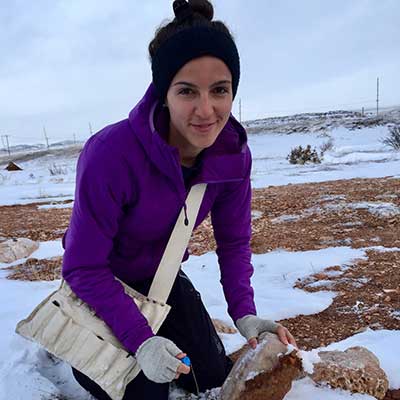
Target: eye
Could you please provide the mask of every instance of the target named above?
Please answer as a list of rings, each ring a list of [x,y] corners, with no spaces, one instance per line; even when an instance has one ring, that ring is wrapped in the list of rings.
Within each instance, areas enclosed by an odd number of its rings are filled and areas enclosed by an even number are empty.
[[[223,86],[218,86],[213,89],[214,93],[218,95],[224,95],[229,93],[229,89],[227,87]]]
[[[194,91],[190,88],[183,88],[181,89],[180,89],[178,93],[179,95],[183,95],[185,96],[194,94]]]

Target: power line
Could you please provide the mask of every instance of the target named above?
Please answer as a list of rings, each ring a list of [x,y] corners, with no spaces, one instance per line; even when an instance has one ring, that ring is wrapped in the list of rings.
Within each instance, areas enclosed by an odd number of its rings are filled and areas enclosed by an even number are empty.
[[[377,91],[376,106],[376,114],[378,117],[379,111],[379,77],[377,77]]]
[[[49,150],[49,144],[47,134],[45,127],[46,126],[43,126],[43,130],[45,139],[46,141],[47,147]]]
[[[10,156],[11,152],[10,151],[9,140],[7,139],[11,136],[9,135],[2,135],[1,138],[2,136],[2,141],[4,148],[5,148],[3,139],[5,139],[7,146],[8,155]]]

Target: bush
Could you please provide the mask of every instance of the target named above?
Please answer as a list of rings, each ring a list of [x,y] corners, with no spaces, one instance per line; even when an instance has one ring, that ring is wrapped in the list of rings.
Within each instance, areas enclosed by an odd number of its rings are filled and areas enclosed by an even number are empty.
[[[55,175],[66,175],[67,173],[67,168],[63,168],[60,166],[54,163],[53,162],[52,166],[48,167],[50,174],[54,176]]]
[[[332,138],[331,137],[328,141],[322,144],[321,144],[320,148],[321,152],[321,156],[327,151],[332,150],[334,146],[334,142]]]
[[[400,125],[395,125],[388,128],[390,133],[388,137],[382,140],[382,144],[383,143],[391,147],[396,150],[400,150]]]
[[[301,145],[291,150],[291,152],[287,157],[287,158],[291,164],[300,164],[302,165],[308,162],[316,163],[320,163],[322,161],[321,160],[316,149],[315,148],[312,150],[310,145],[307,145],[307,147],[303,149]]]

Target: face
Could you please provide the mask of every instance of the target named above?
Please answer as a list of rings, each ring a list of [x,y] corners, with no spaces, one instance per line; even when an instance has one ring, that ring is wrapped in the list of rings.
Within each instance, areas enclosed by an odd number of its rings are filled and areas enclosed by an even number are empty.
[[[205,56],[190,61],[181,68],[175,76],[168,90],[166,102],[170,115],[170,121],[169,144],[178,148],[182,157],[194,157],[202,150],[212,145],[226,124],[230,115],[232,107],[232,74],[224,62],[217,58],[209,56]]]

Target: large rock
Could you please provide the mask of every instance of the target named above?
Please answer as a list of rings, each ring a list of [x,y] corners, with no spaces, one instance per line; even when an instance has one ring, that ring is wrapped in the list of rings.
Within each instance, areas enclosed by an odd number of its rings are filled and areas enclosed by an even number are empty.
[[[278,338],[275,334],[267,333],[261,337],[260,342],[255,350],[249,348],[241,353],[229,375],[223,385],[220,392],[220,400],[282,400],[291,387],[292,381],[302,375],[302,370],[301,361],[294,352],[287,354],[287,346],[280,342]]]
[[[321,361],[314,364],[314,370],[311,377],[316,383],[326,383],[335,388],[341,388],[349,391],[368,394],[378,399],[383,399],[388,389],[388,380],[384,371],[380,368],[379,361],[375,355],[365,348],[359,346],[350,348],[345,351],[322,351],[318,353]]]
[[[0,263],[10,263],[15,261],[19,259],[28,257],[35,251],[39,248],[39,244],[36,242],[26,238],[20,238],[16,239],[11,239],[4,241],[0,242]]]

